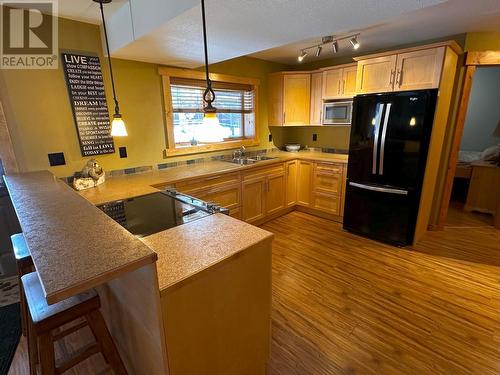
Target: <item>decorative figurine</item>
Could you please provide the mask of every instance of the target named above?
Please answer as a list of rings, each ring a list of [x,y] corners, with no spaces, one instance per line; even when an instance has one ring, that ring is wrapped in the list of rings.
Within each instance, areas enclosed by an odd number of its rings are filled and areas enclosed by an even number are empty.
[[[81,172],[76,172],[74,178],[73,183],[73,187],[77,190],[82,190],[90,188],[95,187],[101,184],[105,181],[105,172],[99,164],[95,159],[90,159],[83,168]]]

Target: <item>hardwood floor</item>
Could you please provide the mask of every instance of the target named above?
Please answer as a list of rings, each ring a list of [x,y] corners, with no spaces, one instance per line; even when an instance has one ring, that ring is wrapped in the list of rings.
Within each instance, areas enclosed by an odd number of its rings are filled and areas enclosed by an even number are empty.
[[[450,204],[445,224],[446,227],[474,227],[493,226],[494,219],[492,214],[488,214],[476,212],[468,212],[464,210],[464,204],[462,203],[451,201]]]
[[[500,231],[488,226],[472,228],[448,228],[442,232],[429,232],[414,249],[401,249],[371,241],[342,231],[340,224],[296,211],[264,224],[263,228],[276,234],[273,250],[273,322],[272,353],[268,371],[269,375],[385,374],[476,374],[484,375],[500,373]],[[103,364],[100,356],[96,356],[69,374],[100,374]],[[22,340],[10,375],[27,374],[25,348]]]
[[[431,232],[413,249],[399,249],[343,232],[339,224],[297,212],[293,212],[262,226],[276,235],[273,251],[273,328],[272,351],[268,374],[483,374],[500,374],[500,231],[488,227],[473,229],[448,229],[443,232]]]

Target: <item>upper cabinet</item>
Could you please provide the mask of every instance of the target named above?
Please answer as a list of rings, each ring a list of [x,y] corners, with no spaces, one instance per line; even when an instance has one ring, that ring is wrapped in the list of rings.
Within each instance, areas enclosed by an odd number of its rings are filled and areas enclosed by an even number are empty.
[[[368,93],[413,90],[419,89],[438,88],[439,86],[443,62],[445,50],[445,47],[437,47],[368,58],[361,58],[358,62],[356,84],[356,93]]]
[[[299,73],[285,72],[283,73],[274,73],[269,76],[269,91],[268,95],[269,107],[269,125],[280,126],[287,126],[308,125],[310,122],[310,106],[311,84],[311,73]]]
[[[397,54],[396,78],[394,87],[395,91],[435,88],[439,87],[440,78],[445,51],[445,46],[444,47],[429,49]]]
[[[367,59],[358,61],[356,84],[356,93],[371,93],[392,91],[393,87],[397,55],[390,55],[381,57]]]
[[[311,74],[311,83],[310,106],[310,125],[321,125],[322,121],[322,107],[323,73],[321,72],[315,72]]]
[[[322,99],[327,100],[352,97],[355,93],[356,81],[356,75],[357,69],[356,64],[345,65],[331,68],[323,71],[323,88]]]

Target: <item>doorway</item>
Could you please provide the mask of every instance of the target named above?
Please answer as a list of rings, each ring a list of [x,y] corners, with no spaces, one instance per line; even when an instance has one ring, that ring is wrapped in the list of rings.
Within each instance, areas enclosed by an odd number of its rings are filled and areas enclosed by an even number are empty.
[[[498,90],[500,86],[500,51],[490,51],[486,52],[469,52],[467,56],[466,71],[463,83],[455,130],[445,182],[445,188],[441,205],[438,223],[438,228],[442,229],[446,227],[471,227],[494,226],[500,229],[500,107],[499,102],[500,94]]]

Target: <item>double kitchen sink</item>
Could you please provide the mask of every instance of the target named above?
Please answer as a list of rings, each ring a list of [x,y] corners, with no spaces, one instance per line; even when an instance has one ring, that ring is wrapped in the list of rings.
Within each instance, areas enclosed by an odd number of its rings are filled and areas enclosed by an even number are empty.
[[[275,159],[275,157],[271,157],[260,155],[256,155],[258,156],[251,156],[253,157],[248,156],[234,157],[230,156],[222,158],[221,160],[223,161],[230,162],[235,164],[244,165],[252,164],[256,163],[260,161],[269,160]]]

